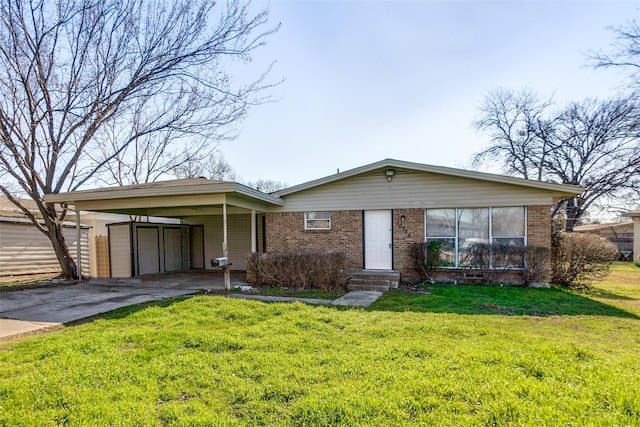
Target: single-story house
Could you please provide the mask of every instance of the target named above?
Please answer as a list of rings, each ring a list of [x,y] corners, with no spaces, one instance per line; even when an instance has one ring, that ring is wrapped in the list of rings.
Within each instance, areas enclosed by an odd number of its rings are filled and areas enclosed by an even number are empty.
[[[587,224],[574,227],[574,232],[595,234],[608,240],[618,248],[621,260],[631,260],[633,251],[634,237],[633,222],[631,219],[626,221],[611,223]]]
[[[624,214],[623,216],[632,218],[634,229],[634,236],[640,236],[640,210],[635,210],[637,211],[632,211]],[[635,264],[640,266],[640,238],[634,238],[633,255],[633,260]]]
[[[557,201],[581,193],[580,187],[388,159],[338,173],[269,194],[232,182],[201,179],[185,179],[47,195],[47,201],[74,204],[78,210],[174,218],[180,219],[180,225],[145,222],[128,222],[108,225],[112,277],[120,277],[193,268],[211,268],[210,259],[227,256],[233,269],[243,270],[248,253],[290,250],[343,251],[350,269],[397,271],[404,275],[415,274],[408,252],[412,243],[436,240],[442,243],[448,268],[454,270],[459,267],[470,243],[478,242],[549,247],[551,238],[551,206]]]

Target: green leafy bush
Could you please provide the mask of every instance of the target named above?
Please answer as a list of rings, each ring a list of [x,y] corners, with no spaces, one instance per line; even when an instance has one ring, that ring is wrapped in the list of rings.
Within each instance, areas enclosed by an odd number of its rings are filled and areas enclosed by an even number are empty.
[[[618,257],[618,250],[611,242],[594,234],[561,232],[553,238],[552,259],[552,282],[565,287],[581,287],[588,286],[590,282],[603,277],[608,273],[610,265]]]
[[[249,256],[247,262],[247,281],[253,285],[267,287],[284,287],[296,289],[316,289],[328,291],[346,287],[346,255],[341,252],[286,252],[254,253]]]

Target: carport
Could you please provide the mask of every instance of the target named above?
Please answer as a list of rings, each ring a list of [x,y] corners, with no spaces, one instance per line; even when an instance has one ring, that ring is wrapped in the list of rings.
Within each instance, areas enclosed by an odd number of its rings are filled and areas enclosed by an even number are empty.
[[[271,207],[282,206],[284,202],[278,197],[266,194],[235,182],[210,180],[201,178],[175,180],[45,195],[45,201],[73,205],[76,211],[105,212],[130,215],[133,221],[109,225],[109,251],[112,277],[125,277],[192,269],[212,269],[211,259],[222,257],[229,259],[230,267],[223,268],[226,288],[230,288],[230,269],[244,269],[245,256],[251,252],[261,252],[264,247],[264,212]],[[176,218],[180,220],[180,224],[149,222],[148,217]]]

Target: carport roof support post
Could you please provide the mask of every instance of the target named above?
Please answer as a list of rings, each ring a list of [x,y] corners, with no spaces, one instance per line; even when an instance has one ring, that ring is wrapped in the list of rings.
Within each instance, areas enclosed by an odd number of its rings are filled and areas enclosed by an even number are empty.
[[[81,239],[80,216],[80,211],[76,209],[76,219],[75,223],[76,227],[76,263],[78,279],[79,282],[82,282],[82,270],[81,247]]]
[[[228,257],[228,236],[227,213],[227,206],[225,201],[222,205],[223,215],[223,244],[222,242],[223,250],[223,256]],[[224,269],[224,277],[225,289],[231,289],[230,276],[230,270],[228,265]]]

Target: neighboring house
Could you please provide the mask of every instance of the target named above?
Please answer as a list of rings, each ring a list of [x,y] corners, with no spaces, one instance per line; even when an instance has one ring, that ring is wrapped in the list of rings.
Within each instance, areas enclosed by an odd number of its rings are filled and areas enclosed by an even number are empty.
[[[621,260],[631,260],[633,251],[634,238],[633,221],[631,220],[615,223],[589,224],[574,227],[574,232],[587,233],[595,234],[608,240],[615,245],[620,253]]]
[[[39,273],[56,273],[61,271],[50,241],[46,236],[33,226],[32,222],[25,214],[5,197],[0,197],[0,276],[6,276]],[[90,277],[109,277],[109,254],[108,247],[101,244],[101,239],[107,240],[107,224],[119,221],[128,221],[130,216],[114,214],[89,212],[81,212],[82,269],[85,275],[89,273]],[[67,220],[63,222],[64,235],[74,261],[77,253],[75,219],[75,211],[68,211]],[[33,201],[26,199],[20,199],[21,204],[38,218],[42,217]],[[180,222],[176,220],[161,218],[152,220],[161,220],[167,222]]]
[[[640,210],[635,210],[637,211],[632,211],[624,214],[623,216],[632,218],[634,229],[634,236],[640,236]],[[640,238],[634,238],[633,256],[633,260],[635,264],[640,266]]]
[[[57,273],[61,271],[58,261],[49,239],[33,225],[23,212],[5,198],[0,196],[0,276],[6,276],[41,273]],[[75,222],[66,220],[63,224],[63,232],[73,258],[75,259],[77,247],[77,236]],[[84,271],[89,271],[89,227],[84,224],[81,228],[81,256]],[[34,202],[27,200],[22,200],[23,205],[29,209],[36,217],[40,217]]]
[[[233,269],[243,270],[248,253],[290,250],[341,251],[347,255],[348,267],[353,269],[394,270],[409,276],[415,274],[408,253],[412,243],[436,240],[442,244],[444,257],[451,271],[460,267],[471,243],[478,242],[549,247],[551,238],[551,206],[557,201],[581,193],[579,187],[388,159],[268,194],[233,182],[187,179],[48,195],[47,201],[70,203],[82,210],[134,215],[150,215],[180,219],[180,225],[129,222],[109,225],[112,276],[119,277],[192,268],[211,268],[210,259],[227,255]]]

